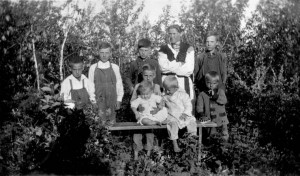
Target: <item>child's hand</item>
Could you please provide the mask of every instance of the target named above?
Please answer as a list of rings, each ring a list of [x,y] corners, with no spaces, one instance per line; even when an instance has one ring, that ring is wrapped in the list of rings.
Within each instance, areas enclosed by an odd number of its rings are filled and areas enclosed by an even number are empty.
[[[136,119],[138,122],[140,120],[141,116],[139,113],[135,113]]]
[[[188,118],[188,114],[187,116],[184,112],[179,118],[180,120],[184,120],[184,121]]]
[[[118,100],[115,106],[115,109],[118,110],[121,108],[121,102],[119,101]]]
[[[154,109],[150,111],[150,114],[154,115],[157,114],[160,109],[158,108],[152,108]]]
[[[139,105],[137,109],[138,112],[142,112],[146,109],[141,105]]]

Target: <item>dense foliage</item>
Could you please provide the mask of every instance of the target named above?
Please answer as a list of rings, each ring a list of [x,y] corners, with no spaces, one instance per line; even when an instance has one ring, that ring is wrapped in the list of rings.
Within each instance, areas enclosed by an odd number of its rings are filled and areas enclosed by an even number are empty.
[[[218,136],[204,140],[203,152],[204,156],[201,165],[197,160],[197,139],[183,134],[179,144],[184,150],[179,154],[172,153],[170,140],[162,140],[162,148],[156,148],[151,156],[142,155],[138,161],[132,161],[132,153],[130,133],[122,132],[111,133],[99,123],[97,116],[90,107],[85,109],[66,110],[62,105],[59,93],[61,77],[65,77],[70,74],[67,65],[69,56],[75,53],[84,55],[86,64],[84,73],[86,74],[90,65],[96,61],[96,46],[99,41],[110,41],[113,45],[113,61],[119,65],[122,73],[126,73],[128,65],[136,56],[136,41],[143,37],[149,37],[153,42],[155,56],[158,46],[165,41],[165,27],[173,23],[170,13],[170,7],[166,7],[160,19],[153,25],[145,18],[140,24],[137,19],[145,6],[132,0],[110,1],[103,0],[103,11],[94,14],[92,5],[83,10],[72,1],[68,1],[60,7],[55,6],[52,1],[22,1],[18,2],[0,1],[0,97],[1,128],[0,133],[0,175],[17,175],[41,173],[106,175],[110,174],[143,175],[170,175],[195,173],[195,175],[208,175],[212,173],[219,175],[300,175],[299,131],[300,121],[299,75],[300,47],[300,3],[295,0],[261,0],[254,14],[243,29],[240,25],[247,0],[238,0],[233,5],[230,0],[195,0],[190,7],[184,5],[179,19],[185,30],[184,39],[195,47],[196,55],[203,51],[206,33],[210,30],[217,30],[221,35],[219,49],[228,55],[228,80],[226,93],[229,101],[227,108],[230,124],[230,139],[228,143],[223,143]],[[133,121],[133,115],[128,109],[129,97],[126,86],[126,92],[121,109],[118,113],[118,121]],[[163,137],[165,132],[159,131]]]

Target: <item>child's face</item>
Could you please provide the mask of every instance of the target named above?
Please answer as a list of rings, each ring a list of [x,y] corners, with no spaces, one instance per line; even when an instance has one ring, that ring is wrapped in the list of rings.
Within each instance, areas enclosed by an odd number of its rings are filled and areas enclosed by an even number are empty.
[[[70,64],[71,71],[73,76],[78,79],[80,79],[82,72],[84,68],[83,65],[83,63],[72,63],[74,64]]]
[[[141,47],[139,50],[139,54],[142,59],[146,59],[146,58],[150,57],[151,53],[151,48],[150,47],[146,48],[148,47]]]
[[[218,82],[220,82],[216,79],[206,79],[206,85],[208,89],[212,90],[216,90],[218,86]]]
[[[153,92],[153,91],[149,89],[149,90],[139,96],[143,99],[147,99],[146,100],[150,99],[151,95]]]
[[[100,59],[104,64],[106,62],[112,57],[111,48],[102,48],[104,49],[100,49],[99,52]]]
[[[179,88],[174,87],[164,86],[166,95],[172,96],[177,90]]]
[[[208,38],[207,36],[206,45],[206,46],[209,51],[213,51],[216,47],[217,45],[217,41],[215,36],[209,36]]]
[[[145,70],[144,72],[143,70],[143,80],[146,81],[150,81],[152,84],[155,77],[155,73],[153,71],[149,70]]]

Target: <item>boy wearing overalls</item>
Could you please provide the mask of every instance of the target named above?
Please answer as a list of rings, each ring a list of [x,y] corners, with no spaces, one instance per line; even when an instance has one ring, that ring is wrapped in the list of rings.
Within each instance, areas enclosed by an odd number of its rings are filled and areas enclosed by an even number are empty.
[[[61,87],[61,91],[60,93],[63,98],[65,104],[66,104],[68,108],[74,108],[75,104],[77,108],[81,108],[91,102],[92,104],[96,105],[95,94],[94,84],[84,75],[82,73],[84,66],[83,60],[80,56],[74,55],[75,56],[71,56],[69,63],[72,74],[69,76],[62,82]]]
[[[119,67],[115,64],[114,64],[109,61],[112,57],[111,44],[104,42],[99,45],[99,52],[100,60],[96,63],[92,65],[89,70],[89,80],[93,82],[95,86],[95,91],[96,99],[98,107],[99,116],[103,124],[112,125],[116,122],[116,110],[120,109],[121,103],[124,93],[123,87],[122,80]]]

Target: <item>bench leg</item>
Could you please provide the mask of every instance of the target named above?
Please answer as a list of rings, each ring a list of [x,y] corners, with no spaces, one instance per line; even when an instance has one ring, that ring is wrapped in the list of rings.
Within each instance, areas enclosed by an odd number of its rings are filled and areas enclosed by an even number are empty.
[[[198,162],[201,166],[201,156],[202,152],[201,154],[202,140],[202,128],[200,125],[198,129],[199,129],[199,137],[198,141],[199,139],[198,144],[199,145],[198,152]]]

